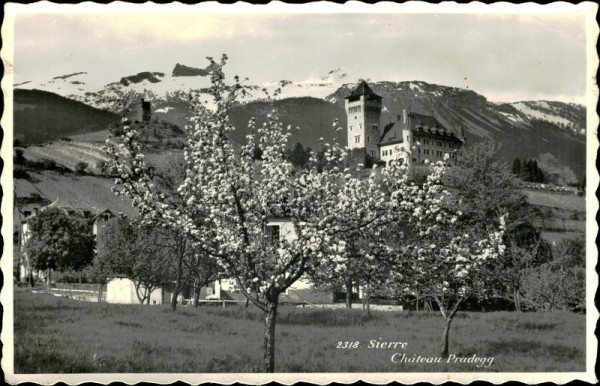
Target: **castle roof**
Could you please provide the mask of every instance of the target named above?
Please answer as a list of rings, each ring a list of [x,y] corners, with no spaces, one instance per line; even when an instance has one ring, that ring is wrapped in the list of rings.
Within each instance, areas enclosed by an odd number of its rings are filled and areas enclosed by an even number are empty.
[[[389,145],[403,142],[402,129],[410,129],[414,136],[458,142],[463,142],[453,132],[441,124],[434,116],[410,112],[407,115],[407,123],[400,121],[386,125],[378,145],[381,146]]]
[[[384,130],[379,142],[379,146],[389,145],[397,143],[402,143],[403,139],[402,132],[403,126],[400,121],[399,122],[391,123],[385,126]]]
[[[412,128],[422,126],[420,127],[439,128],[443,130],[447,130],[435,117],[431,115],[427,115],[410,112],[409,111],[408,116]]]
[[[353,90],[351,94],[344,99],[354,99],[359,97],[363,95],[375,97],[381,99],[382,97],[376,94],[364,80],[362,80],[357,87]]]

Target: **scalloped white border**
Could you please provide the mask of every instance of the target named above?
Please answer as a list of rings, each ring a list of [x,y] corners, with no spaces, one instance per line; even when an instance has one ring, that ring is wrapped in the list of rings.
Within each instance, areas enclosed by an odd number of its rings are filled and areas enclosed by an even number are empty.
[[[484,380],[496,384],[508,381],[519,381],[532,384],[551,382],[562,384],[576,379],[593,383],[598,382],[594,372],[598,342],[594,333],[599,314],[593,301],[598,285],[598,276],[594,269],[599,257],[595,241],[598,232],[598,225],[595,218],[599,207],[595,193],[600,181],[595,163],[599,145],[598,138],[599,117],[596,113],[598,98],[598,89],[595,78],[599,62],[596,47],[599,31],[595,16],[599,6],[591,2],[572,4],[561,2],[543,5],[531,3],[517,5],[504,2],[489,4],[474,2],[468,4],[412,2],[401,4],[382,2],[373,5],[355,1],[339,4],[324,2],[299,5],[288,4],[277,1],[264,5],[256,5],[240,2],[230,5],[225,5],[214,2],[191,5],[178,3],[166,4],[133,4],[118,2],[107,4],[97,4],[90,2],[73,5],[52,3],[45,1],[32,4],[6,4],[2,32],[3,46],[0,54],[5,67],[5,72],[1,82],[5,106],[1,124],[5,131],[0,154],[5,163],[0,180],[4,194],[2,198],[1,211],[3,217],[2,234],[4,241],[3,258],[0,263],[5,280],[0,296],[0,300],[4,308],[1,338],[4,345],[1,362],[6,381],[12,384],[28,381],[44,384],[52,384],[60,381],[70,384],[78,384],[91,381],[104,384],[118,380],[129,384],[145,381],[163,384],[179,380],[190,383],[213,382],[223,384],[238,382],[249,384],[261,384],[273,381],[288,385],[301,381],[324,385],[333,382],[348,384],[359,380],[376,384],[383,384],[397,381],[407,384],[425,381],[435,384],[452,381],[464,384],[477,380]],[[265,374],[81,374],[14,374],[13,359],[13,316],[12,257],[12,233],[13,187],[12,172],[13,168],[12,145],[12,99],[13,81],[12,70],[14,45],[13,36],[15,15],[21,13],[63,13],[74,12],[97,13],[166,12],[177,13],[181,12],[266,13],[470,13],[505,14],[535,13],[540,14],[580,13],[585,16],[586,25],[587,66],[586,71],[587,140],[586,251],[587,269],[586,273],[587,295],[586,335],[587,349],[586,371],[578,373],[287,373]]]

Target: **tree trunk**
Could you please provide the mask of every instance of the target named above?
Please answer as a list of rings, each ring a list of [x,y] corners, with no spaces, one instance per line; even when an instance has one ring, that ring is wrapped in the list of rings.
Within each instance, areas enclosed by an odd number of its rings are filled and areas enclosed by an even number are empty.
[[[264,337],[264,366],[265,372],[272,373],[274,372],[275,358],[275,334],[276,318],[278,302],[278,298],[275,301],[268,304],[268,308],[266,312],[265,328]]]
[[[517,288],[516,287],[513,291],[513,300],[516,313],[517,312],[521,312],[522,308],[521,310],[520,298],[519,289]]]
[[[428,299],[424,301],[424,310],[429,312],[433,311],[433,306],[432,308],[431,301]]]
[[[197,308],[199,304],[199,300],[201,293],[201,287],[199,286],[198,285],[195,289],[194,300],[193,304],[195,308]]]
[[[452,321],[457,312],[459,307],[462,302],[466,300],[466,298],[461,298],[454,305],[451,310],[444,312],[444,307],[442,302],[437,299],[435,299],[445,320],[445,324],[443,332],[443,342],[442,357],[447,358],[449,355],[449,334]]]
[[[183,272],[183,264],[185,249],[185,244],[181,244],[184,246],[178,249],[177,274],[175,287],[173,296],[171,300],[171,311],[175,311],[177,306],[177,302],[178,295],[182,292],[183,288],[182,280]]]
[[[48,268],[47,273],[47,289],[50,290],[51,288],[51,270],[52,269]]]
[[[31,287],[33,288],[34,286],[33,270],[30,267],[28,270],[28,280]]]
[[[349,277],[345,279],[346,297],[346,308],[351,310],[352,306],[352,278]]]
[[[142,288],[142,284],[138,282],[139,283],[134,283],[136,291],[136,295],[141,305],[142,304],[143,305],[146,299],[146,290],[144,286],[143,294],[140,292]]]
[[[177,301],[178,296],[178,292],[176,291],[175,291],[172,296],[170,304],[170,307],[172,311],[175,311],[177,307],[178,299]]]
[[[103,285],[102,284],[98,284],[98,303],[100,303],[102,299],[103,287]]]
[[[370,294],[368,294],[366,298],[366,306],[367,314],[369,319],[371,318],[370,307]]]
[[[250,302],[249,298],[246,298],[245,307],[246,308],[248,308],[249,304],[249,300]]]
[[[448,358],[449,354],[449,336],[450,328],[453,317],[454,316],[450,316],[445,319],[445,324],[443,332],[443,347],[442,354],[441,354],[443,358]]]

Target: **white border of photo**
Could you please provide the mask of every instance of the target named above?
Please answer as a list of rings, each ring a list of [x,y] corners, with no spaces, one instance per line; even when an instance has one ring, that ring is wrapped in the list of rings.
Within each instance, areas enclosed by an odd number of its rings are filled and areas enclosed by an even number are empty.
[[[1,54],[5,69],[2,85],[5,107],[1,122],[4,132],[1,153],[4,163],[1,179],[4,194],[2,198],[2,235],[5,240],[1,265],[5,279],[0,298],[4,308],[1,338],[3,343],[2,364],[6,381],[11,384],[33,382],[42,384],[95,382],[105,384],[115,381],[121,381],[129,384],[144,381],[163,384],[179,380],[190,383],[213,382],[223,384],[238,382],[250,384],[260,384],[275,381],[285,384],[291,384],[301,381],[327,385],[332,382],[351,383],[359,380],[376,384],[383,384],[396,381],[407,384],[425,381],[435,384],[451,381],[465,383],[477,380],[483,380],[497,384],[508,381],[519,381],[530,384],[549,382],[562,384],[575,379],[595,383],[597,379],[593,369],[596,363],[597,341],[594,332],[599,315],[594,303],[594,298],[598,284],[598,277],[595,270],[598,254],[595,242],[598,230],[595,216],[598,210],[598,202],[595,194],[599,180],[595,164],[598,147],[597,129],[599,120],[595,110],[598,99],[598,88],[595,81],[598,60],[596,45],[599,31],[595,16],[599,5],[587,2],[574,5],[563,2],[544,5],[531,3],[516,5],[508,3],[495,3],[487,5],[480,3],[459,4],[447,2],[440,4],[431,4],[423,2],[410,2],[403,4],[384,2],[372,5],[351,1],[345,4],[335,4],[324,2],[301,5],[291,5],[275,1],[266,5],[253,5],[246,3],[227,5],[212,2],[195,5],[171,4],[132,4],[117,2],[105,5],[88,2],[75,5],[67,5],[42,2],[27,5],[10,3],[5,6],[5,15],[2,30],[3,45]],[[13,203],[12,108],[13,74],[18,70],[13,67],[14,33],[15,16],[23,14],[46,13],[137,13],[141,11],[162,13],[169,12],[230,12],[255,14],[272,13],[440,13],[499,14],[554,14],[558,17],[567,13],[584,15],[586,24],[587,74],[586,104],[587,108],[587,187],[586,192],[587,209],[586,255],[587,265],[586,340],[587,348],[586,371],[565,373],[343,373],[203,374],[14,374],[13,359],[14,352],[13,315],[12,258],[7,258],[13,255],[12,234]]]

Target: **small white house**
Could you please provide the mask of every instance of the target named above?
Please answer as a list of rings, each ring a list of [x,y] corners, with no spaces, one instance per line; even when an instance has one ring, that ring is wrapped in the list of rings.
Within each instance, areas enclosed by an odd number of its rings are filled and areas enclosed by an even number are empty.
[[[130,278],[120,277],[112,277],[107,280],[106,301],[107,303],[126,304],[139,304],[140,302],[139,298],[138,298],[134,282]],[[150,296],[149,304],[163,304],[163,292],[161,287],[153,290]]]
[[[265,236],[273,242],[280,240],[284,240],[291,241],[296,239],[297,237],[292,220],[290,218],[282,217],[273,217],[268,219],[265,229]],[[235,291],[236,285],[235,280],[231,279],[221,279],[214,282],[214,297],[218,299],[222,299],[222,291]],[[290,290],[309,289],[313,287],[307,278],[302,277],[289,287],[287,292]]]

